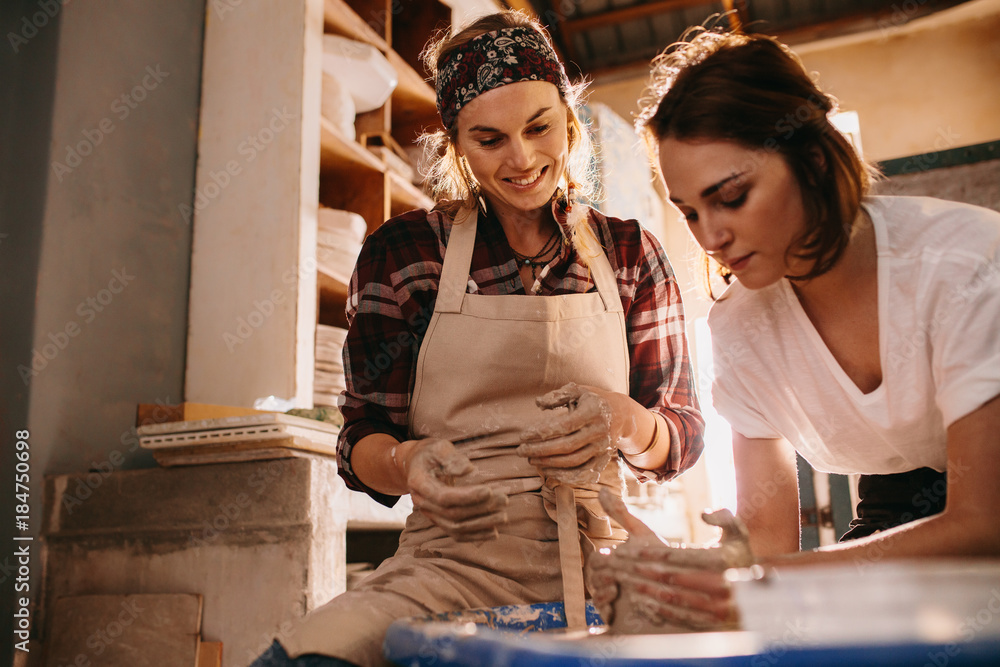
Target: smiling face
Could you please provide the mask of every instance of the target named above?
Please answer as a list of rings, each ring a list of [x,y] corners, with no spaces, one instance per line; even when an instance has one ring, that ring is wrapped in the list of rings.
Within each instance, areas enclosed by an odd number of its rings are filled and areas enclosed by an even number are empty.
[[[786,275],[803,275],[810,266],[789,253],[806,230],[806,219],[799,184],[783,157],[774,152],[748,149],[734,142],[710,140],[678,140],[668,137],[659,143],[660,164],[670,200],[683,216],[693,236],[706,252],[724,266],[728,267],[744,286],[755,290],[773,284]]]
[[[568,152],[567,109],[555,84],[539,81],[524,81],[495,88],[478,96],[462,108],[457,119],[457,152],[465,157],[484,194],[499,215],[523,215],[547,205],[556,189],[560,177],[565,171]]]

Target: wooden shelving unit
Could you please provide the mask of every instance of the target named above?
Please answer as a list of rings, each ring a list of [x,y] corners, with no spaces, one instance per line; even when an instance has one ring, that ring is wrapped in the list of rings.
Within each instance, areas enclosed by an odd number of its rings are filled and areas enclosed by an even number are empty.
[[[324,30],[372,45],[384,54],[398,74],[398,85],[390,98],[382,108],[358,116],[356,124],[360,136],[388,136],[394,144],[410,146],[424,130],[438,127],[434,90],[419,72],[418,53],[407,46],[413,41],[411,35],[402,40],[406,53],[402,54],[393,49],[394,28],[403,28],[430,20],[447,22],[451,9],[436,1],[397,6],[390,0],[324,0]],[[371,232],[388,218],[414,208],[432,208],[433,202],[420,188],[389,168],[381,159],[360,143],[344,138],[328,120],[321,119],[321,133],[319,203],[323,205],[355,212],[363,216]],[[344,318],[336,313],[346,304],[346,287],[331,277],[321,274],[318,279],[319,297],[319,322],[336,325]],[[424,41],[431,33],[429,28],[421,34]]]
[[[293,399],[300,408],[310,405],[313,397],[316,322],[343,326],[347,286],[317,272],[316,206],[355,211],[365,219],[369,233],[390,217],[412,208],[433,207],[430,199],[401,172],[396,156],[402,157],[421,131],[438,125],[433,89],[425,80],[417,55],[435,28],[448,24],[452,9],[438,0],[401,3],[397,0],[301,0],[278,3],[243,3],[238,20],[206,22],[197,167],[195,190],[209,201],[194,212],[185,397],[195,402],[247,406],[268,394]],[[357,140],[349,140],[328,120],[321,117],[322,45],[324,31],[369,43],[382,52],[399,73],[399,85],[383,107],[356,117]],[[238,149],[254,136],[258,146],[251,156]]]

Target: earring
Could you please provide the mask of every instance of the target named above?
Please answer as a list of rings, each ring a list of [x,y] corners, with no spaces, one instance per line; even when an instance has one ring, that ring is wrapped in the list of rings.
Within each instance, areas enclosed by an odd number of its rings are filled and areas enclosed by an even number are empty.
[[[566,210],[567,214],[571,212],[575,201],[576,195],[576,185],[569,177],[567,173],[567,201]]]

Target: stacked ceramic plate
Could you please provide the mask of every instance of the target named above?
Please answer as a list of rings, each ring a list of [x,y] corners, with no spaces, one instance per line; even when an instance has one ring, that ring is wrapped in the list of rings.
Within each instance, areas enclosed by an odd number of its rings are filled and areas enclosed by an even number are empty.
[[[346,139],[353,141],[356,137],[355,119],[356,109],[354,100],[350,93],[338,77],[324,70],[322,77],[321,115],[331,122]]]
[[[357,213],[322,207],[318,211],[317,262],[320,270],[336,279],[344,285],[348,284],[358,258],[367,229],[366,221]]]
[[[336,35],[326,34],[323,38],[323,54],[322,67],[324,71],[336,77],[353,98],[356,113],[368,112],[381,107],[388,99],[398,84],[398,75],[384,55],[371,45]]]
[[[343,349],[347,331],[343,328],[317,324],[314,382],[314,406],[336,406],[339,395],[346,389],[345,377],[343,363]]]

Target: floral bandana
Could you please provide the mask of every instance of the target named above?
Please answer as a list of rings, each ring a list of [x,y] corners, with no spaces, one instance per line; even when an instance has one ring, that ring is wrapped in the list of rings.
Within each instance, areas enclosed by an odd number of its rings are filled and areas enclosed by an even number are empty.
[[[546,39],[535,30],[523,27],[513,27],[482,34],[471,40],[449,56],[438,72],[436,89],[438,110],[445,128],[452,129],[462,107],[480,94],[507,84],[532,80],[546,81],[556,85],[564,96],[570,86],[564,69]]]

